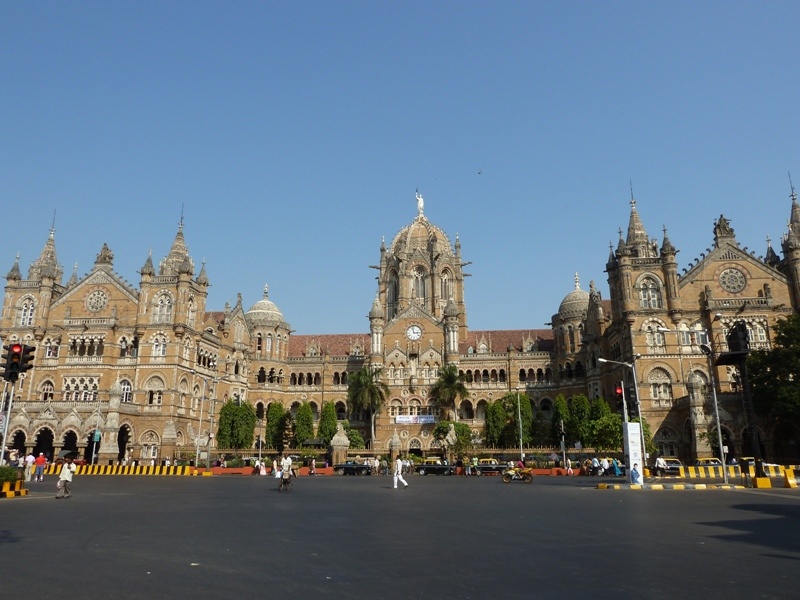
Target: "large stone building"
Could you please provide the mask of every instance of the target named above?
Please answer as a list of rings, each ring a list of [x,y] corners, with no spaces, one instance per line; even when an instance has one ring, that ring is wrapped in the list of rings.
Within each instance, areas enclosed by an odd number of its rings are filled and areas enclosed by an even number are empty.
[[[480,434],[488,402],[517,391],[548,417],[557,394],[611,398],[620,379],[635,387],[660,452],[685,459],[710,454],[707,435],[713,428],[712,384],[716,387],[725,439],[731,454],[752,454],[743,413],[741,378],[736,365],[714,368],[713,378],[703,346],[716,357],[725,353],[727,334],[736,322],[745,322],[755,348],[769,348],[774,322],[800,308],[800,208],[793,193],[789,228],[782,243],[783,259],[770,248],[761,258],[739,246],[728,220],[721,216],[713,226],[713,246],[679,274],[675,249],[664,232],[661,244],[648,236],[632,199],[628,232],[610,252],[606,265],[610,295],[605,301],[593,282],[583,291],[577,277],[547,329],[472,331],[468,326],[461,242],[452,244],[445,232],[427,219],[419,196],[416,216],[388,245],[381,243],[377,292],[369,314],[369,332],[331,335],[296,335],[264,288],[264,298],[247,310],[240,301],[217,312],[206,307],[208,278],[204,264],[197,274],[180,226],[168,255],[156,267],[148,256],[133,287],[113,270],[113,252],[104,244],[90,273],[80,279],[75,272],[64,284],[52,230],[42,252],[23,278],[18,259],[7,275],[0,330],[3,344],[20,341],[37,346],[34,367],[17,385],[9,429],[9,446],[56,454],[63,448],[78,448],[88,456],[96,449],[102,462],[125,459],[154,460],[213,447],[214,418],[220,404],[235,396],[253,404],[261,416],[274,401],[291,410],[308,401],[317,417],[323,402],[334,402],[339,419],[346,419],[368,439],[371,430],[363,415],[347,413],[347,376],[366,364],[380,366],[391,394],[378,419],[372,449],[385,452],[393,438],[404,452],[436,452],[439,443],[431,434],[436,421],[449,417],[435,408],[427,395],[443,364],[455,363],[466,378],[469,397],[458,406],[458,418]],[[797,458],[800,434],[787,426],[758,423],[765,455],[777,460]]]

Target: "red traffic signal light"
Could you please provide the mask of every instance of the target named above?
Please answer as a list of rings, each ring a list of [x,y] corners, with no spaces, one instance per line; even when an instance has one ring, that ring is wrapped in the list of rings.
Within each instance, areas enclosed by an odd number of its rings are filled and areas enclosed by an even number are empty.
[[[623,389],[622,385],[618,384],[615,389],[615,393],[617,397],[621,399],[623,396]]]
[[[19,379],[19,374],[31,369],[33,365],[29,364],[33,359],[32,355],[35,350],[35,347],[17,343],[5,345],[2,348],[7,352],[2,355],[2,359],[5,359],[3,377],[6,381],[15,382]]]

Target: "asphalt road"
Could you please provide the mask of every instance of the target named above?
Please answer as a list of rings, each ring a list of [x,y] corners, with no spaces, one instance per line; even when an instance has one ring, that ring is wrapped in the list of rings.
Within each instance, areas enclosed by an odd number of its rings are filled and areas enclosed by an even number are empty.
[[[4,598],[261,598],[390,599],[641,598],[794,598],[800,583],[800,489],[675,491],[597,490],[595,478],[537,478],[533,484],[503,484],[498,477],[466,478],[411,475],[408,489],[392,489],[390,477],[325,477],[297,479],[291,492],[278,494],[275,479],[260,477],[140,477],[76,476],[72,499],[54,500],[55,476],[32,486],[29,497],[0,500],[0,556]]]

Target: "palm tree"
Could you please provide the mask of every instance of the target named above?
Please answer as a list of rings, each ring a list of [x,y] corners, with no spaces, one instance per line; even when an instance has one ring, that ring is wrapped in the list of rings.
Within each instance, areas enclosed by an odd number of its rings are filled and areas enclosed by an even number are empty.
[[[377,413],[390,393],[388,386],[380,380],[381,368],[375,368],[365,365],[358,371],[348,378],[348,389],[347,393],[348,407],[351,412],[364,411],[370,413],[371,429],[371,444],[375,439],[375,418]]]
[[[464,375],[459,373],[457,365],[453,363],[449,363],[440,370],[439,377],[432,387],[429,396],[437,405],[446,410],[453,408],[453,413],[454,421],[458,420],[457,400],[468,397],[469,393],[464,383]]]

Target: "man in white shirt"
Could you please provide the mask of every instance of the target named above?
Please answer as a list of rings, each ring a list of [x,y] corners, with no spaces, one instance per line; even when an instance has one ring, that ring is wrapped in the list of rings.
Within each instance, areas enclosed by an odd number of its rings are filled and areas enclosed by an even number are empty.
[[[25,458],[25,481],[30,483],[33,474],[35,457],[31,451]]]
[[[403,483],[404,487],[408,487],[408,483],[405,480],[402,475],[403,467],[403,460],[398,456],[395,462],[394,475],[394,489],[397,489],[398,480]]]
[[[74,465],[72,457],[66,457],[59,476],[59,488],[55,497],[57,499],[66,498],[70,497],[71,491],[71,485],[76,466]]]

